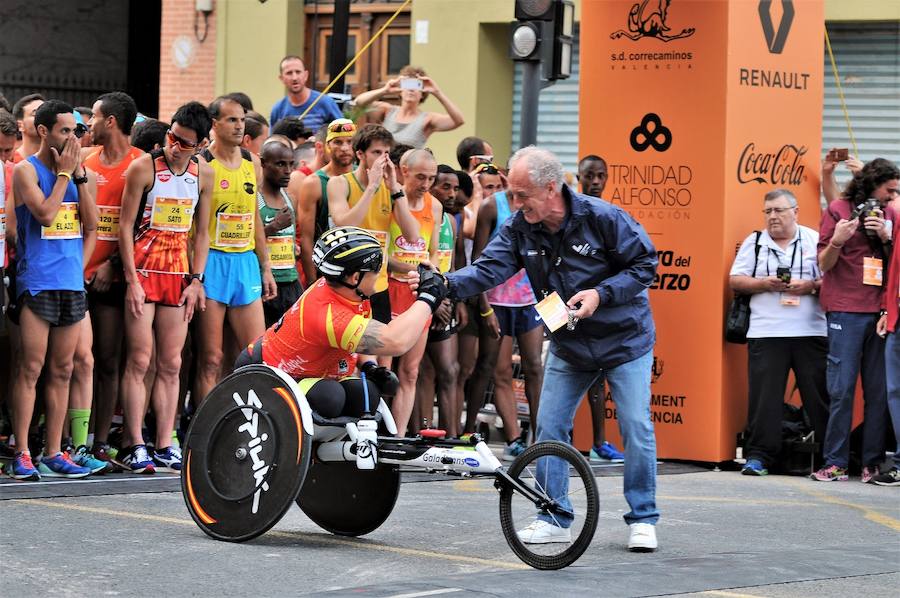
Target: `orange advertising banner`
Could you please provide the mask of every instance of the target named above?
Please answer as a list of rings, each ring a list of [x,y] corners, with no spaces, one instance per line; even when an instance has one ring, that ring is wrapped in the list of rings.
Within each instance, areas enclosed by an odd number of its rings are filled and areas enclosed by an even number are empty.
[[[608,0],[583,2],[581,32],[580,155],[597,154],[606,159],[609,175],[603,198],[623,208],[644,226],[658,250],[660,268],[649,293],[658,335],[652,377],[651,413],[656,429],[659,457],[721,462],[735,457],[736,437],[746,421],[746,353],[743,347],[725,345],[723,334],[724,311],[728,300],[727,277],[738,246],[749,233],[766,225],[761,211],[764,193],[779,186],[792,190],[801,202],[800,222],[817,229],[823,78],[824,9],[821,0]],[[575,444],[584,449],[590,442],[590,417],[580,412],[576,425]],[[607,437],[618,442],[614,403],[607,400]]]

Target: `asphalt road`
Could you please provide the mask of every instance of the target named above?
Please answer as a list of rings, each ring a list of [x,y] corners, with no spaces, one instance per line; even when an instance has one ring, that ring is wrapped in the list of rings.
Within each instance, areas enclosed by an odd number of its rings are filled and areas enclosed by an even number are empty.
[[[212,541],[193,523],[178,492],[5,500],[0,486],[0,560],[4,569],[2,596],[266,596],[311,595],[411,598],[421,596],[627,596],[700,595],[730,598],[759,597],[897,596],[900,574],[900,490],[851,482],[827,484],[786,477],[748,478],[733,472],[702,472],[659,476],[657,498],[663,516],[658,526],[659,552],[636,555],[625,550],[627,529],[621,518],[626,510],[621,477],[599,477],[602,515],[594,542],[577,564],[558,572],[533,571],[519,562],[505,544],[498,522],[496,493],[489,481],[404,482],[394,513],[381,528],[361,539],[338,538],[320,530],[294,506],[271,532],[247,544]]]

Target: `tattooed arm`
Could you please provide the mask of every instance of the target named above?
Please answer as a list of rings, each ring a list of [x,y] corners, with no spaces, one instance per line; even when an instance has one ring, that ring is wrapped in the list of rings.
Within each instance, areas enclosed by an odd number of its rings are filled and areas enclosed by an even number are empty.
[[[423,301],[415,301],[409,309],[395,318],[387,325],[374,319],[370,320],[356,348],[357,353],[376,356],[397,356],[402,355],[409,351],[420,337],[431,314],[431,308]]]

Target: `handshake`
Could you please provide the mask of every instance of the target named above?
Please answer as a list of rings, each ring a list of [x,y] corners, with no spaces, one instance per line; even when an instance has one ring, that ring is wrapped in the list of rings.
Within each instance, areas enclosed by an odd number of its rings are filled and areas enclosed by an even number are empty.
[[[439,272],[424,264],[419,264],[415,273],[410,273],[409,283],[411,288],[417,295],[416,299],[427,304],[433,313],[435,312],[449,292],[449,287],[447,279]]]

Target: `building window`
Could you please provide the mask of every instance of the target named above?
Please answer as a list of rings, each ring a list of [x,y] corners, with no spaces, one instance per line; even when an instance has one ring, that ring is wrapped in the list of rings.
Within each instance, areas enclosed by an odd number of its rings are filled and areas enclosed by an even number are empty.
[[[386,75],[395,75],[399,73],[400,69],[409,64],[410,60],[410,34],[408,30],[394,33],[385,33],[387,40],[385,46],[387,55],[382,64],[386,66]]]
[[[331,59],[332,34],[332,30],[328,29],[320,31],[318,53],[323,59],[318,62],[317,81],[329,81],[329,67]],[[353,57],[357,51],[360,32],[351,30],[348,35],[347,55],[344,64],[348,63]],[[347,72],[345,76],[345,82],[352,84],[358,83],[359,79],[357,69],[358,63],[352,66]]]

